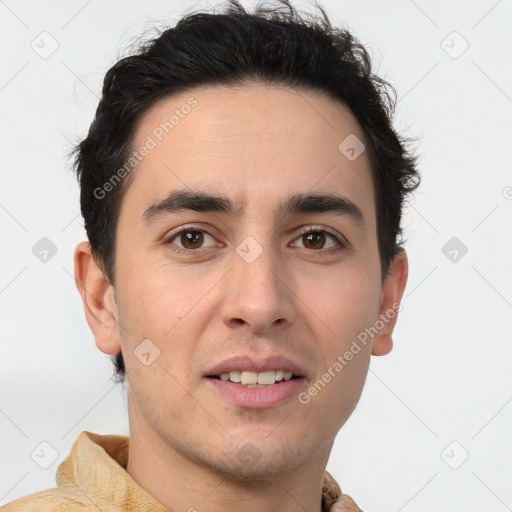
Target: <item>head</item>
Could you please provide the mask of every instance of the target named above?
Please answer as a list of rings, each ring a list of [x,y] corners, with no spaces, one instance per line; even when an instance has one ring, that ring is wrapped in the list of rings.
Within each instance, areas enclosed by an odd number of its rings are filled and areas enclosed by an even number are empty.
[[[113,356],[118,380],[128,380],[130,420],[189,458],[218,471],[252,478],[282,472],[327,449],[355,407],[363,387],[371,354],[384,355],[392,349],[392,333],[408,273],[400,223],[405,200],[420,182],[413,158],[392,126],[393,90],[372,73],[368,52],[347,31],[332,27],[323,9],[319,18],[299,14],[284,0],[273,8],[260,7],[248,14],[235,0],[220,14],[197,13],[188,16],[117,63],[106,73],[102,96],[87,137],[76,148],[75,167],[81,187],[81,207],[89,242],[80,244],[75,253],[76,276],[88,319],[99,349]],[[300,375],[296,398],[278,406],[255,409],[232,404],[211,387],[213,366],[235,355],[261,359],[278,354],[288,359]],[[239,454],[250,440],[263,466],[244,464]],[[354,356],[339,360],[349,350]]]

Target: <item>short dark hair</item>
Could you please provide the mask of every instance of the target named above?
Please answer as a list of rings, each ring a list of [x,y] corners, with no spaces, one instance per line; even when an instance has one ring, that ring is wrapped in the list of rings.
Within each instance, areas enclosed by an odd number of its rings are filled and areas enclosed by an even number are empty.
[[[346,29],[332,27],[325,10],[317,4],[322,16],[299,12],[286,0],[277,0],[275,6],[258,4],[250,14],[237,0],[231,0],[221,13],[197,12],[185,15],[175,26],[162,32],[155,38],[142,43],[134,54],[119,60],[105,75],[101,98],[87,136],[73,150],[74,166],[81,188],[80,202],[86,230],[96,261],[113,286],[115,280],[116,228],[122,199],[133,175],[128,175],[116,186],[110,187],[108,201],[99,196],[98,191],[125,165],[131,153],[133,138],[139,120],[158,100],[201,85],[241,86],[251,82],[288,86],[299,90],[323,93],[347,106],[356,118],[364,133],[364,142],[370,162],[376,198],[377,233],[382,279],[388,274],[390,262],[402,246],[401,218],[407,195],[418,187],[420,180],[415,157],[408,148],[411,140],[397,134],[391,125],[396,101],[396,91],[385,81],[373,74],[369,53]],[[122,352],[112,356],[118,381],[124,381],[125,370]]]

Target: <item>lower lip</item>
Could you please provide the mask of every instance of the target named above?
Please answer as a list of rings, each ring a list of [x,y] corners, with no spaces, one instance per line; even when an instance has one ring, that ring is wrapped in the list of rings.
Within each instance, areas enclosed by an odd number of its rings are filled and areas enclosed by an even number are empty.
[[[211,386],[213,390],[229,400],[231,402],[240,407],[252,409],[262,409],[274,407],[281,405],[290,399],[297,396],[301,387],[303,387],[305,379],[302,377],[286,381],[282,381],[276,384],[260,388],[251,388],[214,378],[205,378],[207,385]]]

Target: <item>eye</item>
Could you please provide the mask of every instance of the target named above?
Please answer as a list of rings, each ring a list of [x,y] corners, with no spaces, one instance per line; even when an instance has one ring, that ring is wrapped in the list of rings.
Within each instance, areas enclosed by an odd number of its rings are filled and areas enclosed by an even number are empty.
[[[332,233],[328,229],[321,226],[308,226],[300,230],[300,236],[296,240],[303,240],[303,244],[302,248],[319,252],[323,249],[325,250],[321,252],[336,252],[345,248],[345,244],[341,241],[340,237]],[[216,245],[214,237],[204,230],[196,227],[185,227],[170,236],[165,240],[165,244],[175,246],[171,250],[184,253],[198,252],[199,249],[203,249],[209,247],[204,245],[208,238],[215,242],[209,246],[212,247]],[[329,239],[331,240],[331,246],[325,246]]]
[[[342,250],[346,245],[341,241],[339,237],[325,228],[317,226],[309,226],[302,229],[301,234],[297,240],[304,240],[304,248],[313,250],[328,249],[338,248],[333,251]],[[326,239],[329,238],[334,241],[334,244],[328,247],[325,247]]]
[[[214,241],[216,240],[206,231],[200,229],[190,228],[185,228],[174,234],[164,242],[168,244],[176,245],[179,249],[188,251],[203,248],[202,246],[205,241],[205,238],[209,238]],[[181,246],[174,243],[174,239],[181,244]]]

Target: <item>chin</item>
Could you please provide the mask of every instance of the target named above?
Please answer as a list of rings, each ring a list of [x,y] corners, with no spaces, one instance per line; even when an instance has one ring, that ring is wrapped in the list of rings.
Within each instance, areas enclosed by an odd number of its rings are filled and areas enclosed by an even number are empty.
[[[233,461],[233,459],[226,461],[220,461],[211,467],[216,473],[232,481],[236,481],[246,485],[256,485],[269,481],[274,480],[278,477],[282,477],[294,469],[298,464],[294,464],[289,460],[276,460],[276,453],[270,454],[263,454],[255,464],[248,461]]]
[[[300,443],[293,443],[288,436],[285,440],[280,437],[271,441],[266,432],[259,437],[249,436],[244,440],[240,438],[230,444],[228,451],[216,465],[216,472],[235,480],[242,482],[264,482],[286,474],[296,469],[304,464],[308,451],[303,445],[299,450]]]

